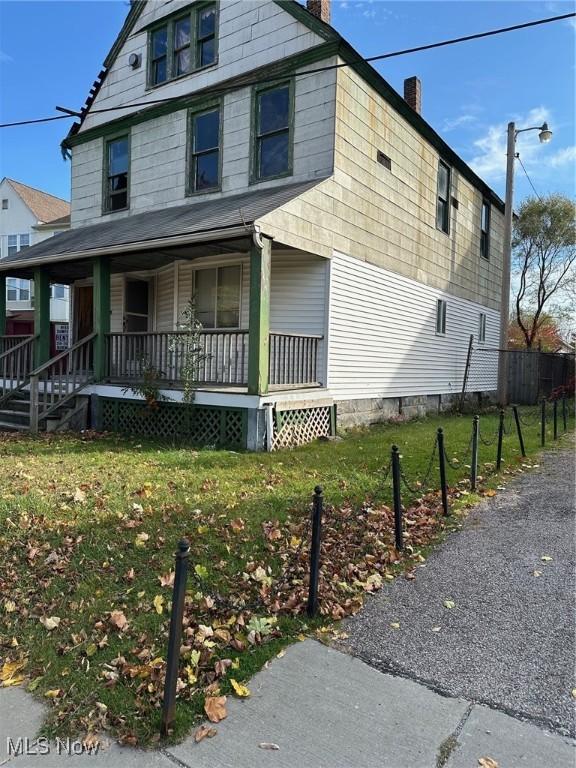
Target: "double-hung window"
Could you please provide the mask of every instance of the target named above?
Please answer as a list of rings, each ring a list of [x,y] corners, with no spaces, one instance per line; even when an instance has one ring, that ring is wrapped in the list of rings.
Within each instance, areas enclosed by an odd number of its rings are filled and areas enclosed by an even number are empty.
[[[6,291],[6,296],[8,301],[30,301],[30,285],[29,281],[15,278],[7,278]]]
[[[488,260],[489,258],[490,242],[490,216],[491,210],[489,201],[484,200],[482,204],[481,215],[480,247],[480,253],[482,257]]]
[[[217,55],[217,33],[218,17],[216,3],[210,2],[196,5],[186,12],[169,18],[162,25],[153,27],[149,32],[148,54],[149,58],[148,71],[148,85],[152,87],[215,63]]]
[[[10,256],[15,254],[19,251],[18,244],[18,235],[7,235],[7,255]]]
[[[125,135],[106,141],[105,147],[104,212],[112,212],[127,209],[129,205],[128,199],[129,183],[129,137]]]
[[[194,284],[194,299],[197,318],[204,328],[210,329],[229,328],[239,328],[240,320],[241,265],[231,265],[221,267],[196,270]]]
[[[436,227],[448,235],[450,228],[450,198],[451,174],[450,167],[440,159],[438,168],[437,195]]]
[[[220,174],[221,136],[221,109],[219,104],[202,112],[190,113],[190,135],[189,192],[193,193],[219,190],[221,182]]]
[[[486,339],[486,313],[480,313],[479,316],[478,339],[479,343],[484,343]]]
[[[19,237],[19,244],[20,250],[28,248],[30,245],[30,235],[28,234],[21,234]]]
[[[255,92],[255,110],[254,119],[255,125],[253,155],[253,180],[257,181],[289,175],[291,171],[292,139],[292,84],[288,82],[272,87],[260,89]]]
[[[438,299],[436,305],[436,333],[439,335],[446,335],[446,314],[447,304],[446,300]]]

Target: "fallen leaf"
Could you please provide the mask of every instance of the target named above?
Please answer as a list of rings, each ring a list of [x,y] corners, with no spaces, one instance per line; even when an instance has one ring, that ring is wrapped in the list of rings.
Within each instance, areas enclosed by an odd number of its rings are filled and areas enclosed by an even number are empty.
[[[230,526],[231,530],[236,533],[238,533],[244,530],[245,528],[245,524],[243,519],[239,518],[236,519],[231,521]]]
[[[97,645],[94,643],[90,643],[86,648],[86,656],[91,657],[97,652]]]
[[[279,745],[278,745],[274,743],[262,742],[258,744],[258,748],[265,750],[275,750],[275,751],[280,749]]]
[[[160,585],[164,587],[164,586],[169,587],[173,586],[175,573],[174,571],[170,571],[169,573],[159,576]]]
[[[198,728],[194,734],[194,742],[199,743],[206,738],[213,738],[217,733],[217,729],[216,729],[204,724]]]
[[[492,758],[488,757],[483,757],[478,759],[478,765],[482,768],[499,768],[499,764]]]
[[[145,533],[146,532],[142,532],[138,534],[137,535],[135,539],[135,547],[140,548],[144,548],[146,544],[146,542],[150,539],[149,534]]]
[[[121,631],[128,627],[128,622],[125,615],[122,611],[116,610],[111,612],[110,617],[110,623],[116,628]]]
[[[547,562],[552,561],[553,559],[552,557],[547,555],[544,555],[540,557],[542,561]]]
[[[214,723],[218,723],[219,722],[227,717],[226,704],[227,696],[214,696],[212,697],[207,697],[204,704],[204,710],[209,720]]]
[[[485,496],[492,497],[496,495],[496,491],[493,489],[487,489],[484,494]]]
[[[4,609],[6,613],[10,613],[15,611],[16,609],[16,605],[14,601],[8,600],[7,600],[4,605]]]
[[[82,490],[79,488],[77,488],[74,494],[73,498],[73,502],[82,504],[85,503],[86,499],[86,493]]]
[[[451,600],[445,600],[444,602],[444,606],[448,609],[453,609],[455,606],[455,602]]]
[[[576,688],[573,688],[571,692],[572,697],[576,699]]]
[[[536,577],[540,577],[542,574],[542,572],[538,570],[534,570],[533,573],[534,576]]]
[[[56,616],[50,617],[40,617],[39,621],[47,630],[51,631],[58,627],[61,621],[60,617]]]
[[[237,696],[242,697],[240,698],[245,698],[250,696],[250,690],[244,685],[239,683],[234,679],[230,678],[230,682]]]
[[[156,611],[159,615],[163,613],[164,604],[165,600],[163,596],[159,595],[156,595],[153,600],[153,605]]]
[[[392,622],[391,624],[390,622],[390,627],[394,629],[400,629],[400,623],[398,622]]]
[[[195,565],[194,570],[197,575],[200,579],[205,579],[208,575],[208,570],[205,566],[199,564]]]
[[[59,689],[51,689],[46,691],[44,695],[47,698],[55,698],[59,697],[61,693],[61,689],[57,688]]]
[[[441,631],[441,627],[440,626],[436,626],[431,629],[432,632],[436,632],[436,633]]]
[[[27,690],[31,692],[35,691],[39,684],[42,680],[44,676],[39,676],[30,682],[27,688]]]
[[[23,659],[4,663],[0,671],[0,681],[4,687],[7,687],[19,685],[24,680],[24,676],[20,674],[27,663],[27,659]]]

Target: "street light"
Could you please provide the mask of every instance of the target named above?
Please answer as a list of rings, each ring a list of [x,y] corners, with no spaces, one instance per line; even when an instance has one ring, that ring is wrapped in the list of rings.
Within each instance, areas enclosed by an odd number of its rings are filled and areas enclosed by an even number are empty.
[[[509,122],[507,132],[507,161],[503,256],[503,265],[501,303],[500,347],[498,373],[498,402],[503,408],[507,403],[507,396],[508,360],[507,356],[510,291],[513,209],[514,187],[514,161],[519,156],[516,152],[516,140],[519,133],[535,130],[539,131],[539,141],[544,144],[550,142],[552,134],[546,121],[540,126],[517,129],[514,122]]]

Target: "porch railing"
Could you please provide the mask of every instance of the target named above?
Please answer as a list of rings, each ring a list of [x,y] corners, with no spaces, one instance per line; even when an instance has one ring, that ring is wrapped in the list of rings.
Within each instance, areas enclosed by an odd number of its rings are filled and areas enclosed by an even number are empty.
[[[108,376],[111,380],[130,381],[142,380],[147,373],[158,380],[177,384],[183,380],[186,355],[185,331],[167,332],[108,333]],[[199,334],[198,355],[195,378],[198,383],[209,385],[222,384],[244,386],[248,383],[248,330],[228,331],[203,329]],[[322,336],[270,332],[270,360],[269,365],[270,385],[318,385],[318,353]]]
[[[93,343],[96,333],[92,333],[79,341],[69,348],[35,369],[30,375],[30,428],[32,432],[37,432],[39,422],[46,418],[88,384],[94,380],[93,365]]]
[[[31,335],[4,335],[0,337],[0,356],[22,342],[34,337]]]
[[[0,356],[0,404],[5,403],[14,394],[22,389],[27,383],[33,364],[34,345],[35,337],[30,335],[23,337],[2,337],[20,339],[17,343],[10,346]]]

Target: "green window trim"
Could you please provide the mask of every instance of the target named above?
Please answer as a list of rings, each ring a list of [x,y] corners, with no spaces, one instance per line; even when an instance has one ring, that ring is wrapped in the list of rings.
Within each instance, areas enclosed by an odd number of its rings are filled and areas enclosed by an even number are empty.
[[[188,111],[186,153],[186,196],[208,194],[221,191],[222,185],[223,130],[223,98],[218,98],[196,105]],[[197,150],[195,146],[195,132],[196,119],[217,111],[219,115],[219,133],[217,145],[209,149]],[[218,159],[217,166],[218,180],[216,185],[200,188],[196,184],[197,158],[218,152]]]
[[[102,187],[102,213],[105,214],[128,210],[130,206],[131,161],[131,137],[129,132],[107,137],[103,143],[103,164]],[[126,170],[119,173],[111,173],[110,153],[111,145],[124,140],[127,142],[127,153]],[[113,178],[125,174],[126,174],[126,189],[118,189],[111,193],[111,182]],[[125,205],[119,205],[115,208],[112,203],[114,197],[120,198],[125,194]]]
[[[183,11],[179,9],[177,13],[167,16],[148,28],[147,61],[147,89],[159,88],[166,83],[176,80],[217,64],[218,58],[219,11],[217,2],[196,2]],[[154,40],[156,35],[165,29],[165,54],[154,55]],[[207,30],[201,31],[201,22],[207,11],[214,10],[214,18],[213,31]],[[188,39],[181,41],[177,39],[177,27],[188,20]],[[213,49],[209,61],[203,62],[204,46],[211,45]],[[165,61],[165,70],[162,78],[158,79],[159,66],[158,61]],[[188,68],[183,71],[178,71],[187,52]]]
[[[490,238],[491,216],[491,204],[487,199],[483,199],[481,208],[480,229],[480,256],[487,261],[489,261],[490,255]]]
[[[294,78],[290,78],[276,82],[253,86],[252,97],[250,147],[250,180],[251,184],[287,177],[293,174],[294,115]],[[288,117],[287,126],[268,131],[260,131],[260,110],[261,98],[263,94],[274,92],[284,88],[288,88]],[[285,171],[263,175],[261,167],[261,148],[264,141],[282,134],[287,134],[287,166]]]

